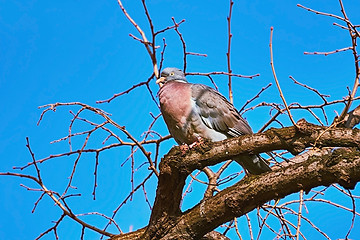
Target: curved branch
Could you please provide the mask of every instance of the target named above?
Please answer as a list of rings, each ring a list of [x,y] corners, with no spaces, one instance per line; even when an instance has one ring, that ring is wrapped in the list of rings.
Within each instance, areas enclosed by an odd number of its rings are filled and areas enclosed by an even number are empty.
[[[276,150],[285,149],[294,154],[300,153],[308,147],[358,147],[360,142],[360,130],[356,129],[322,127],[308,123],[304,120],[300,120],[297,124],[299,131],[295,126],[279,129],[271,129],[265,132],[226,140],[214,143],[206,143],[202,149],[196,148],[184,155],[179,151],[179,147],[174,147],[162,160],[159,166],[160,172],[155,201],[149,225],[140,239],[173,239],[181,233],[181,239],[197,239],[221,224],[249,212],[268,201],[302,190],[308,191],[313,187],[338,183],[347,188],[353,188],[360,179],[360,153],[353,149],[350,153],[342,149],[332,152],[327,151],[305,158],[300,158],[294,163],[288,163],[282,167],[274,168],[272,172],[259,176],[247,177],[233,186],[226,189],[214,196],[206,199],[189,211],[182,214],[179,207],[186,177],[194,170],[213,165],[241,154],[254,154]],[[114,239],[125,239],[120,235]]]
[[[354,188],[355,184],[360,180],[360,153],[357,151],[347,151],[342,148],[327,155],[314,157],[305,162],[295,164],[284,169],[279,169],[257,177],[243,179],[243,180],[231,187],[221,192],[214,197],[199,204],[185,214],[178,220],[178,224],[162,239],[172,239],[173,234],[184,233],[192,233],[190,236],[182,235],[182,239],[196,239],[219,225],[232,219],[232,218],[241,216],[251,211],[257,207],[273,199],[278,199],[299,191],[303,189],[307,191],[314,187],[323,185],[327,186],[333,183],[338,183],[346,188]],[[194,233],[199,234],[194,236]]]

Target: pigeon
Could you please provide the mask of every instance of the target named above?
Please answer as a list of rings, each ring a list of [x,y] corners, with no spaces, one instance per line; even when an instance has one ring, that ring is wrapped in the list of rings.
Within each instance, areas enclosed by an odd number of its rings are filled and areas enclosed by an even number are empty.
[[[202,84],[192,84],[187,81],[185,75],[180,69],[169,67],[163,70],[160,77],[156,82],[161,86],[158,94],[161,112],[164,120],[171,135],[179,145],[192,145],[202,139],[206,139],[215,142],[230,138],[253,133],[251,128],[245,119],[242,118],[236,109],[226,98],[213,88]],[[233,160],[240,164],[250,174],[258,175],[272,170],[267,163],[260,155],[251,155],[247,156],[242,156],[234,157]]]

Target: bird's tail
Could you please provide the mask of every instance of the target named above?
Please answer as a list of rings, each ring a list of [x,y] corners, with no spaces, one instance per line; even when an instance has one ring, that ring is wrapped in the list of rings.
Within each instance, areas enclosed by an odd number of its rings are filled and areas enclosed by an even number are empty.
[[[257,175],[261,174],[265,172],[271,171],[271,169],[265,159],[264,159],[259,155],[252,155],[248,156],[240,156],[233,159],[238,163],[244,168],[251,174]]]

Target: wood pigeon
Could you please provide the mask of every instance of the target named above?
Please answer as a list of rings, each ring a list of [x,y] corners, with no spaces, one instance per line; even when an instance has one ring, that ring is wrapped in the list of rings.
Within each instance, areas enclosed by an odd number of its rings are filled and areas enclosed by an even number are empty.
[[[161,77],[155,82],[160,84],[160,89],[158,94],[162,115],[170,133],[179,145],[186,144],[190,145],[198,141],[203,138],[213,141],[221,141],[225,139],[253,133],[247,121],[243,119],[233,105],[227,99],[214,89],[205,85],[188,83],[183,72],[179,69],[175,68],[165,68],[161,73]],[[252,155],[248,156],[240,156],[233,159],[251,174],[260,174],[271,170],[265,160],[257,155]]]

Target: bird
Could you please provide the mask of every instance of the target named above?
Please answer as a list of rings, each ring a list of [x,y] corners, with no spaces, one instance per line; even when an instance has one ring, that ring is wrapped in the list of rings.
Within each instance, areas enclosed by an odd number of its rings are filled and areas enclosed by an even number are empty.
[[[206,85],[189,83],[186,78],[182,70],[172,67],[168,67],[161,72],[160,77],[156,82],[160,87],[158,94],[160,105],[160,109],[164,120],[171,135],[179,145],[191,145],[197,142],[201,139],[206,139],[215,142],[247,134],[253,134],[252,130],[248,123],[239,113],[234,106],[220,93],[216,90]],[[249,174],[258,175],[271,170],[267,162],[259,155],[249,155],[247,156],[239,156],[232,159],[241,165]]]

